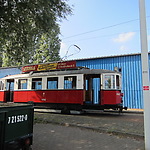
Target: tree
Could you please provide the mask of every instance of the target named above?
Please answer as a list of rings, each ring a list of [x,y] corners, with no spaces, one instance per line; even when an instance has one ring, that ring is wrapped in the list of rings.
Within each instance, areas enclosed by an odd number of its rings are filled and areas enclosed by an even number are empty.
[[[0,0],[0,45],[1,55],[3,59],[3,66],[22,65],[32,62],[35,62],[35,56],[33,60],[33,55],[38,54],[38,50],[43,48],[42,45],[46,44],[44,50],[42,51],[43,55],[41,61],[50,61],[50,58],[46,57],[46,54],[54,54],[59,54],[59,45],[60,41],[57,34],[60,34],[58,22],[66,18],[67,15],[71,14],[71,7],[67,4],[65,0]],[[45,36],[46,40],[43,44],[41,42]],[[57,52],[52,53],[54,48],[56,51],[57,46]],[[49,46],[46,49],[46,45]],[[50,46],[51,48],[51,53],[50,52]]]
[[[33,54],[33,57],[31,59],[32,63],[43,63],[52,61],[56,61],[60,60],[59,52],[60,48],[59,30],[59,26],[57,26],[56,24],[55,29],[54,29],[46,33],[45,33],[39,37],[36,45],[35,46],[35,50]]]

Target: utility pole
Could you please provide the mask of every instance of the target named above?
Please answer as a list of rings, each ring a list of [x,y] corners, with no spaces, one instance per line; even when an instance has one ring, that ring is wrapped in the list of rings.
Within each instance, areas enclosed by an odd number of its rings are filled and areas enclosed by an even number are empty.
[[[146,0],[139,0],[140,10],[140,26],[141,42],[141,55],[142,69],[142,73],[143,89],[144,108],[144,125],[145,141],[145,150],[150,150],[150,107],[150,95],[149,90],[150,92],[149,79],[149,69],[148,52],[148,48],[147,37],[146,20],[145,2],[145,1]]]

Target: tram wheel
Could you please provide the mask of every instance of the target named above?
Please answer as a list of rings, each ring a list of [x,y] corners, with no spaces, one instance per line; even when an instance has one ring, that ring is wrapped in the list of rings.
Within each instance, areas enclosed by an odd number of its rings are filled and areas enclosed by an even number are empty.
[[[61,110],[61,114],[70,114],[70,110],[66,107],[65,107]]]
[[[119,114],[121,114],[123,110],[123,108],[121,106],[119,109]]]

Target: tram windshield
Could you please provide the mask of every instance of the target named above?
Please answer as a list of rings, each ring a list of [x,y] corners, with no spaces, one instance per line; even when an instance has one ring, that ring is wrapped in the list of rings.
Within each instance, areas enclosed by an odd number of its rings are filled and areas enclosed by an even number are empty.
[[[121,89],[121,83],[120,80],[121,82],[121,77],[119,74],[117,75],[112,74],[114,75],[111,74],[103,74],[103,79],[102,88],[105,89],[111,89],[109,90],[114,89]]]

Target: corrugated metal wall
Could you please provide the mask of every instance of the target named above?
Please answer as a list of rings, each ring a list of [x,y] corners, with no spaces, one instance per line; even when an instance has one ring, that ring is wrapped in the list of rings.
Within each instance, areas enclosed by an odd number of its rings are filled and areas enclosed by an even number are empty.
[[[126,106],[129,108],[143,109],[142,87],[141,66],[141,58],[139,54],[134,54],[136,55],[117,56],[113,57],[105,57],[101,58],[87,59],[77,60],[77,66],[83,66],[88,67],[92,69],[103,69],[114,70],[114,67],[117,67],[122,69],[122,91],[124,94],[124,106]]]

